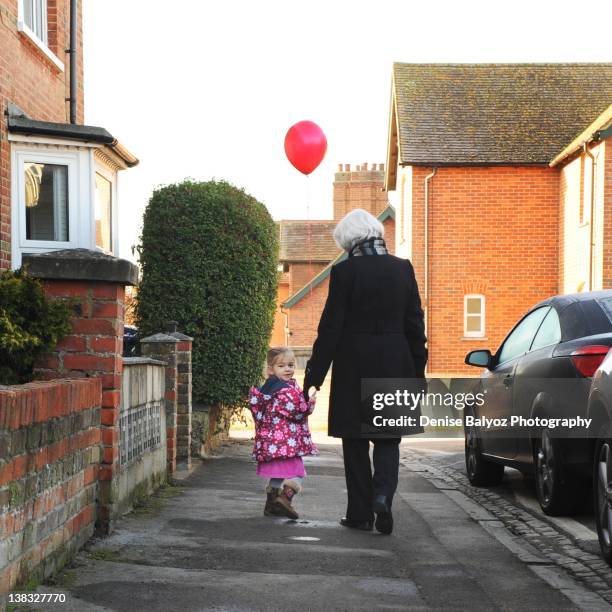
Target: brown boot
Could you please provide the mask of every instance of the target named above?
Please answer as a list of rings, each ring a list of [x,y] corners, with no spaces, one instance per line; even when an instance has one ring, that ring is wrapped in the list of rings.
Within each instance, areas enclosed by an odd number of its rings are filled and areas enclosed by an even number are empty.
[[[281,493],[281,489],[272,487],[268,485],[266,488],[267,497],[265,506],[264,511],[264,516],[274,516],[285,515],[281,512],[276,508],[275,503],[276,500]]]
[[[294,480],[285,480],[282,491],[275,501],[274,504],[275,509],[279,511],[279,513],[292,519],[298,519],[299,517],[298,513],[296,512],[291,503],[293,498],[300,491],[300,487]]]

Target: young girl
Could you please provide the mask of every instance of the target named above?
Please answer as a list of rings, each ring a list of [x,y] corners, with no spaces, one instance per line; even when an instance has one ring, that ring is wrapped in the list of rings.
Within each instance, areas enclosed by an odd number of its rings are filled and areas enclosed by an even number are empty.
[[[299,386],[293,377],[295,366],[295,357],[292,351],[285,347],[269,349],[267,357],[267,379],[260,388],[252,387],[249,394],[249,405],[255,422],[255,443],[252,456],[258,461],[257,475],[270,480],[266,489],[267,498],[264,510],[265,515],[281,515],[295,519],[300,518],[292,505],[292,499],[301,489],[301,483],[306,474],[301,456],[319,453],[312,441],[307,418],[314,411],[315,394],[306,402]]]

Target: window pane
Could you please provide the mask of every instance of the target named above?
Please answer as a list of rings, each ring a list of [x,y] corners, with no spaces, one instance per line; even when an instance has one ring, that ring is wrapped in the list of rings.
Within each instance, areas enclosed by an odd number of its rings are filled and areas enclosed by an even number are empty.
[[[43,42],[47,43],[47,33],[45,30],[46,17],[47,11],[47,0],[23,0],[24,18],[25,23]]]
[[[466,298],[466,304],[467,314],[481,314],[481,306],[482,302],[481,298],[472,297],[474,298]]]
[[[64,165],[35,163],[24,163],[25,177],[26,231],[26,239],[31,240],[56,241],[65,242],[69,240],[68,199],[68,166]]]
[[[532,345],[531,350],[556,344],[561,340],[561,332],[559,318],[554,308],[551,308],[539,329]]]
[[[110,252],[112,243],[112,183],[100,174],[96,174],[95,214],[96,246]]]
[[[535,334],[544,317],[548,312],[550,307],[540,307],[525,317],[512,333],[505,341],[499,359],[499,364],[524,354],[530,347]]]
[[[24,21],[27,26],[34,31],[34,19],[33,12],[34,0],[23,0],[24,17]]]
[[[481,319],[480,315],[474,316],[467,315],[466,330],[468,332],[481,332]]]

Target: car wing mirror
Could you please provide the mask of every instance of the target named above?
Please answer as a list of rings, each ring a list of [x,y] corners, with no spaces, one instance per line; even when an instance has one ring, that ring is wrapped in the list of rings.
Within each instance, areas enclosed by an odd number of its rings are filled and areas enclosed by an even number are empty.
[[[466,355],[465,362],[468,365],[479,367],[484,367],[491,370],[493,358],[490,350],[480,350],[475,350],[470,352]]]

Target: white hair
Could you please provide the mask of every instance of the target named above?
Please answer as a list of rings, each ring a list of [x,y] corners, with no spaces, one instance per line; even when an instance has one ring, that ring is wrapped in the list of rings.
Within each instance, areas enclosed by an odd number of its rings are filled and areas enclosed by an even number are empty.
[[[382,223],[371,214],[362,209],[354,209],[339,221],[333,232],[333,236],[336,243],[339,247],[349,252],[354,245],[367,239],[376,237],[379,238],[384,238],[384,227]]]

